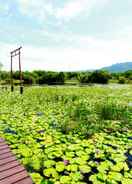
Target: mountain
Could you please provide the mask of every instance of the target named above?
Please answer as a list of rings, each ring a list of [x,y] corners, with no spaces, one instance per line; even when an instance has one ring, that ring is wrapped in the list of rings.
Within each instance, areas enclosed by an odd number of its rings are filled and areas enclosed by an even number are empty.
[[[124,63],[120,63],[114,64],[110,66],[102,68],[101,70],[106,70],[113,73],[116,72],[124,72],[130,70],[132,70],[132,62],[126,62]]]

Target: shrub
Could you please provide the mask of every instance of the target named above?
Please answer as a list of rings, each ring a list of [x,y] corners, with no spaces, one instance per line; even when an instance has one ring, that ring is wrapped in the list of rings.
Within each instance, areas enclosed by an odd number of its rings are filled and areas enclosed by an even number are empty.
[[[93,83],[103,84],[107,84],[109,81],[110,77],[109,73],[108,73],[104,71],[96,71],[92,73],[89,77],[90,82]]]
[[[118,83],[121,84],[125,84],[126,82],[126,81],[125,77],[120,77]]]

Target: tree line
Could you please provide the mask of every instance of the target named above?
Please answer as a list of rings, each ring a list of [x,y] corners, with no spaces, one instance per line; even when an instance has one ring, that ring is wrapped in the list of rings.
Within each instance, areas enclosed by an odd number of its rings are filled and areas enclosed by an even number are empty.
[[[114,82],[122,84],[128,83],[132,83],[132,70],[122,73],[110,73],[106,71],[96,70],[98,71],[84,72],[55,72],[38,70],[36,71],[31,71],[33,72],[25,71],[23,73],[23,83],[29,85],[37,84],[41,85],[45,84],[52,85],[56,84],[60,84],[60,85],[65,83],[68,81],[75,81],[76,83],[85,84],[97,83],[98,84],[107,84],[110,82]],[[0,83],[3,84],[9,84],[10,82],[10,72],[0,70]],[[14,83],[19,84],[19,71],[17,71],[13,73],[13,75]]]

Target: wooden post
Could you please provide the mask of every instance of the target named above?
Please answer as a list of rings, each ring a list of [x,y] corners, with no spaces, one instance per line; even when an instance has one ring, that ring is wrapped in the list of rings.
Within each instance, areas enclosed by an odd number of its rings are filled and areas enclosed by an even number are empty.
[[[13,81],[13,73],[12,60],[13,57],[11,53],[11,92],[15,91],[14,90]]]
[[[11,52],[11,91],[13,92],[14,91],[13,78],[13,66],[12,68],[13,57],[18,56],[19,56],[19,68],[20,82],[20,94],[23,94],[23,82],[22,77],[21,62],[21,48],[23,47],[19,47],[19,48]]]
[[[19,49],[19,66],[20,80],[20,94],[23,94],[23,87],[22,76],[21,63],[21,51]]]

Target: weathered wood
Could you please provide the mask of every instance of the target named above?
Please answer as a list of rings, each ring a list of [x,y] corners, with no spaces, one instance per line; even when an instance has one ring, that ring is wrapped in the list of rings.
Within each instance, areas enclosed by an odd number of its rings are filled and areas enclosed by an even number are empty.
[[[16,157],[14,156],[0,160],[0,168],[1,166],[16,160]]]
[[[17,161],[12,161],[12,162],[5,164],[4,165],[0,167],[0,172],[4,171],[17,166],[21,164]]]
[[[6,144],[4,142],[0,142],[0,146],[2,146]]]
[[[0,180],[1,180],[8,177],[20,172],[26,170],[20,165],[19,165],[15,167],[7,170],[6,171],[2,171],[0,174]]]
[[[9,148],[8,145],[0,145],[0,150],[6,149]]]
[[[20,181],[26,178],[27,178],[27,172],[26,171],[22,171],[20,172],[15,174],[9,177],[7,177],[5,178],[0,181],[0,184],[15,184],[15,183]]]
[[[25,168],[16,160],[16,158],[11,151],[9,147],[4,140],[5,139],[0,138],[0,184],[33,184],[33,183]]]
[[[31,179],[28,177],[24,179],[15,183],[16,184],[31,184]]]
[[[0,160],[11,157],[14,155],[10,152],[0,155]]]

